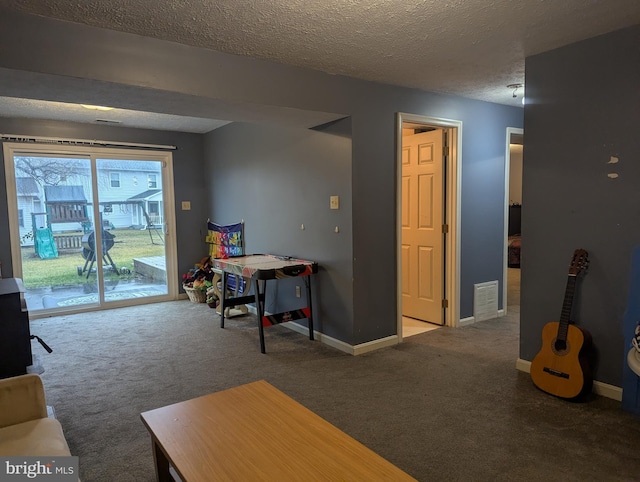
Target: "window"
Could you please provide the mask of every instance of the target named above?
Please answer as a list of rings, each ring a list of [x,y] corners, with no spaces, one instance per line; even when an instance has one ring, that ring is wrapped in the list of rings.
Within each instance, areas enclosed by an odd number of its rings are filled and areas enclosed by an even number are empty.
[[[120,183],[120,173],[116,172],[112,172],[109,174],[110,178],[110,186],[113,188],[119,188],[121,184]]]
[[[157,175],[155,174],[148,174],[148,187],[149,189],[153,189],[157,188]]]
[[[155,201],[149,201],[148,206],[150,215],[159,215],[160,211],[159,202]]]
[[[160,202],[156,201],[149,201],[147,206],[149,213],[149,220],[152,225],[157,225],[162,224],[163,220],[162,219]]]
[[[18,215],[19,223],[19,227],[25,227],[24,220],[24,210],[22,209],[18,209]]]

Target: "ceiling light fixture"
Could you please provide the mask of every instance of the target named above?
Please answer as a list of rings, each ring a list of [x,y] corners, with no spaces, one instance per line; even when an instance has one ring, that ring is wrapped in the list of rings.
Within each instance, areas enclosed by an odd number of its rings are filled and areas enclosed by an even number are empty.
[[[514,83],[516,84],[511,84],[507,85],[507,88],[512,89],[513,89],[512,97],[515,98],[517,97],[517,90],[524,87],[524,84],[520,83]]]
[[[111,107],[101,106],[93,105],[89,105],[81,104],[81,106],[87,109],[93,110],[106,111],[112,110],[115,108]]]

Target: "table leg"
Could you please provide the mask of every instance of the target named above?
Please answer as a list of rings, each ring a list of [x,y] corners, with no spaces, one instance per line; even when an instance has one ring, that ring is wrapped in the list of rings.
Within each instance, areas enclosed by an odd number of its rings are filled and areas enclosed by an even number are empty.
[[[311,286],[311,276],[305,276],[304,279],[306,287],[307,294],[307,298],[309,310],[308,326],[309,328],[309,336],[310,340],[314,340],[314,333],[313,320],[312,309]]]
[[[152,442],[152,448],[154,460],[156,471],[156,480],[159,482],[174,482],[174,478],[170,475],[169,466],[170,466],[169,461],[154,439]]]
[[[225,303],[226,299],[227,289],[227,283],[228,275],[225,271],[222,274],[222,295],[220,299],[220,324],[221,328],[224,328],[225,309],[226,309]]]
[[[265,347],[264,334],[264,328],[262,322],[262,318],[264,314],[264,307],[260,299],[260,283],[258,279],[254,279],[254,288],[256,304],[256,309],[258,320],[260,343],[261,353],[266,353]],[[265,293],[266,291],[266,281],[265,283]]]

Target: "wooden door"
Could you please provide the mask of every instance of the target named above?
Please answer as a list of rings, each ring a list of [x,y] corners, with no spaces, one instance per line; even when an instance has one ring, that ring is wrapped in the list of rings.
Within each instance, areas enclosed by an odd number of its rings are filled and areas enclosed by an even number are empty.
[[[442,303],[444,291],[444,244],[443,223],[444,219],[443,130],[436,130],[403,137],[402,158],[402,267],[402,314],[405,316],[442,325],[444,321]]]

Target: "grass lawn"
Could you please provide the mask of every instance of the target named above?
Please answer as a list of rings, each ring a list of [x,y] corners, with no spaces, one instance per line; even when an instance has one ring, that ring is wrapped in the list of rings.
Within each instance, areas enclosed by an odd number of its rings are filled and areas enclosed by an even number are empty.
[[[81,270],[85,263],[81,248],[60,250],[57,258],[47,259],[41,259],[35,254],[33,246],[22,247],[23,280],[25,287],[29,289],[54,286],[85,284],[86,280],[86,271],[82,276],[78,276],[78,266]],[[135,277],[133,270],[133,259],[143,257],[164,256],[165,248],[157,233],[153,232],[153,244],[148,231],[144,230],[114,229],[108,232],[114,235],[114,245],[108,252],[118,269],[126,267],[132,270],[130,274],[117,275],[110,270],[104,270],[105,278],[129,279]],[[95,273],[89,276],[89,280],[95,280]]]

